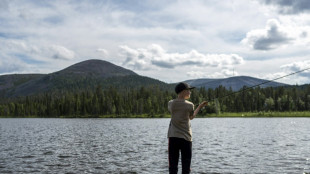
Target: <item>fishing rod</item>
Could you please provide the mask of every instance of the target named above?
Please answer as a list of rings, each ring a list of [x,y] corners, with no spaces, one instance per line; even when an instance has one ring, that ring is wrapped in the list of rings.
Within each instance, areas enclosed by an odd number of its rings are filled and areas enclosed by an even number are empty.
[[[210,100],[207,101],[209,102],[213,101],[215,105],[216,112],[219,113],[220,111],[219,106],[220,108],[218,99],[224,98],[229,96],[232,95],[242,92],[246,91],[255,87],[257,87],[261,85],[269,83],[283,78],[286,77],[296,74],[300,73],[307,70],[310,70],[310,67],[303,69],[286,75],[270,80],[265,81],[261,83],[248,87],[246,87],[241,90],[230,93],[220,97],[216,97]]]
[[[268,80],[259,84],[254,85],[249,87],[246,87],[241,90],[233,92],[229,94],[227,94],[223,96],[211,99],[210,101],[215,101],[213,100],[224,98],[226,97],[237,93],[246,91],[252,88],[257,87],[261,85],[269,83],[283,78],[286,77],[296,74],[300,73],[307,70],[310,70],[310,66],[309,68],[304,69],[288,74],[271,80]]]

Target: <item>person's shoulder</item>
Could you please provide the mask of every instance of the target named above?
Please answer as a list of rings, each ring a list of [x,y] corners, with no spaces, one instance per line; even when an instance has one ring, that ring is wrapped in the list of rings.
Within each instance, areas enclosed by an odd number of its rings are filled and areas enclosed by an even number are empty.
[[[193,103],[187,100],[185,100],[185,104],[186,103],[190,105],[195,105]]]
[[[171,99],[168,103],[168,106],[171,106],[174,102],[173,98],[172,101]]]

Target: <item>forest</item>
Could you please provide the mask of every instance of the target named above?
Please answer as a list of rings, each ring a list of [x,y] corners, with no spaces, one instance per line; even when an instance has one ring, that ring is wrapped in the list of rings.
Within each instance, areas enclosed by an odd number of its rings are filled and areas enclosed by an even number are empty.
[[[133,117],[165,117],[169,116],[167,105],[168,101],[177,97],[173,90],[163,89],[155,85],[154,86],[124,89],[120,90],[112,86],[103,90],[101,86],[97,86],[95,90],[75,91],[69,92],[69,91],[45,93],[39,95],[20,97],[12,99],[2,99],[0,103],[0,117],[38,117],[69,118],[73,117],[86,118],[113,117],[119,118],[124,117],[128,118]],[[275,111],[279,112],[304,111],[310,111],[310,85],[302,87],[295,86],[287,87],[249,88],[245,87],[239,91],[235,92],[230,89],[220,86],[215,89],[198,88],[193,90],[190,99],[196,106],[202,101],[209,101],[209,105],[198,114],[202,117],[208,116],[209,114],[216,113],[219,108],[221,113],[230,112],[234,113],[243,112],[266,112]],[[212,101],[218,97],[219,107]]]
[[[22,97],[11,99],[2,100],[0,104],[0,116],[5,117],[93,117],[164,117],[168,115],[167,105],[168,101],[178,96],[171,90],[164,90],[157,86],[141,87],[137,89],[124,89],[120,90],[112,86],[103,90],[101,86],[97,86],[96,90],[77,91],[71,92],[67,91],[63,92],[45,93],[39,95]],[[199,113],[202,117],[215,112],[219,109],[221,113],[230,112],[260,112],[275,111],[279,112],[292,111],[310,111],[310,85],[301,88],[296,86],[291,87],[263,88],[258,87],[254,89],[245,87],[237,92],[231,90],[221,86],[215,89],[210,89],[200,88],[192,90],[190,101],[197,105],[202,101],[209,101],[209,105]],[[217,108],[213,100],[218,98],[219,108]]]

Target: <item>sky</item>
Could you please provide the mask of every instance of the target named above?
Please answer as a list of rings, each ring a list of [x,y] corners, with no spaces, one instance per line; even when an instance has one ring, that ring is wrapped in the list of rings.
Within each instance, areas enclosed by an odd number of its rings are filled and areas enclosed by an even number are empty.
[[[104,60],[131,70],[142,76],[146,76],[169,83],[173,83],[191,79],[204,78],[224,78],[236,76],[249,76],[271,80],[302,69],[310,68],[310,3],[306,0],[155,0],[32,0],[0,0],[0,75],[11,74],[42,73],[51,73],[65,68],[79,62],[91,59],[97,59]],[[310,84],[310,70],[298,74],[281,79],[279,82],[290,84]]]

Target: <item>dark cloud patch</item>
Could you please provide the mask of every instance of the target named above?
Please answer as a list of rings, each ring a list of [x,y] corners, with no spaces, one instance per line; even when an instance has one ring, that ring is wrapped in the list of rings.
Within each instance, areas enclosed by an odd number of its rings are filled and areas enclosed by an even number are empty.
[[[188,60],[186,61],[185,61],[179,64],[182,65],[197,65],[198,66],[203,64],[204,63],[200,61]]]
[[[131,57],[127,57],[125,61],[124,60],[123,65],[125,65],[132,61],[134,59]]]
[[[276,48],[281,45],[289,43],[292,39],[288,37],[285,33],[279,31],[277,27],[276,26],[272,26],[267,32],[267,35],[259,38],[254,42],[253,47],[254,49],[259,50],[268,50]]]
[[[278,21],[276,20],[269,20],[267,24],[267,27],[263,30],[259,30],[253,31],[248,33],[246,38],[242,41],[250,45],[253,49],[258,50],[268,50],[275,49],[283,45],[289,44],[290,42],[294,41],[294,38],[290,37],[288,33],[280,25]]]
[[[277,6],[279,13],[284,14],[295,14],[307,12],[310,12],[310,1],[308,0],[265,0],[264,3],[268,5],[273,5]]]
[[[162,68],[167,68],[171,69],[175,67],[175,64],[167,62],[168,61],[164,61],[152,60],[152,62],[151,60],[152,64]]]
[[[307,38],[308,34],[306,31],[303,31],[300,35],[301,38]]]

